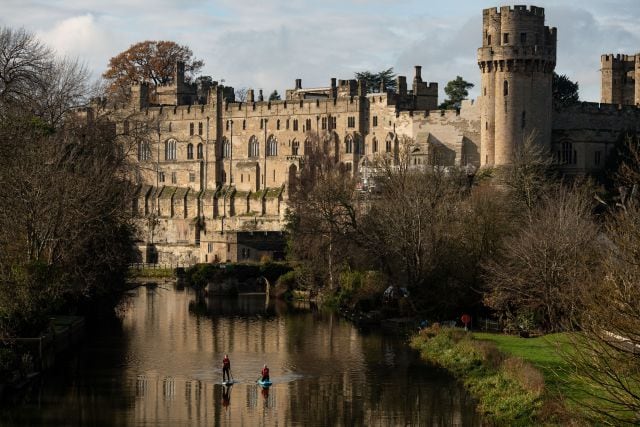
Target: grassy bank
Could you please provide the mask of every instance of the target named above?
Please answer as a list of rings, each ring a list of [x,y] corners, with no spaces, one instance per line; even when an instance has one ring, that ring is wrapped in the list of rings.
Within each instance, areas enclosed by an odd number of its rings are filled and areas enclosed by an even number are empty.
[[[129,277],[134,278],[170,278],[174,277],[174,268],[143,268],[139,269],[135,268],[130,268],[129,273]]]
[[[562,401],[546,381],[547,373],[551,379],[553,370],[562,361],[554,351],[554,345],[539,339],[527,339],[501,340],[498,335],[480,334],[475,339],[473,334],[456,329],[440,328],[436,326],[423,331],[412,339],[412,346],[420,351],[425,360],[445,368],[463,382],[465,386],[478,401],[478,408],[488,422],[499,425],[527,425],[564,423],[570,418]],[[545,365],[547,369],[538,369]]]

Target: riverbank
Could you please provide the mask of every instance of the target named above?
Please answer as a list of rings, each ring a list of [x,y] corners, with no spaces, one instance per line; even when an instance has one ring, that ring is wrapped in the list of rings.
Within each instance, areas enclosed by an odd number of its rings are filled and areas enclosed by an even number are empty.
[[[85,319],[81,316],[61,316],[51,316],[49,328],[38,337],[14,338],[12,348],[0,348],[0,401],[11,394],[15,397],[16,392],[19,392],[27,386],[44,371],[53,367],[60,361],[62,355],[77,345],[83,337],[85,329]]]
[[[491,423],[499,425],[519,425],[570,424],[581,417],[575,407],[567,403],[567,398],[575,398],[575,391],[568,380],[566,366],[558,351],[558,346],[562,347],[570,344],[568,336],[560,334],[528,339],[485,333],[474,334],[457,329],[434,326],[413,337],[410,345],[420,351],[422,357],[427,361],[445,368],[458,378],[478,401],[478,410]]]

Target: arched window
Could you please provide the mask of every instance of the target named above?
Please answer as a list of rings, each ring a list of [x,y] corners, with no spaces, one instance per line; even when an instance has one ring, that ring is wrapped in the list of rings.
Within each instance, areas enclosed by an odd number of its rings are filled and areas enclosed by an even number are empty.
[[[171,139],[165,142],[165,160],[176,160],[177,156],[177,141],[173,139]]]
[[[392,144],[391,140],[387,139],[386,141],[386,145],[385,150],[388,154],[389,153],[391,152]]]
[[[248,153],[249,157],[259,157],[259,144],[256,137],[252,136],[249,141],[249,145],[248,149],[249,149]]]
[[[277,156],[277,140],[272,136],[270,136],[267,142],[266,153],[267,156]]]
[[[353,151],[353,140],[351,136],[350,135],[346,135],[348,136],[345,139],[345,152],[348,153],[352,153]]]
[[[299,142],[296,140],[295,139],[292,143],[292,155],[297,156],[299,151]]]
[[[197,159],[203,159],[203,144],[201,143],[200,142],[197,146]]]
[[[305,139],[304,146],[304,153],[305,155],[309,155],[312,154],[312,141],[309,139]]]
[[[229,158],[231,153],[231,147],[229,141],[225,138],[223,138],[222,149],[222,157],[225,158]]]
[[[187,159],[193,159],[193,144],[189,143],[187,146]]]
[[[276,129],[279,130],[280,130],[280,119],[278,119],[276,123]]]
[[[509,84],[507,80],[505,80],[503,84],[503,96],[505,96],[505,97],[509,95]]]
[[[223,169],[221,172],[221,180],[224,184],[226,181],[226,173]]]
[[[372,152],[375,153],[378,151],[378,142],[376,138],[373,138],[372,143]]]

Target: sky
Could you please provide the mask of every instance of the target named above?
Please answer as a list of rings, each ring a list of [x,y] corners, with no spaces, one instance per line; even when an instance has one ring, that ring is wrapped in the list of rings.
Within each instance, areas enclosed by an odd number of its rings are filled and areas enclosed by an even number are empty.
[[[392,67],[411,82],[414,65],[422,65],[422,80],[439,83],[441,101],[444,85],[458,75],[477,85],[469,95],[476,97],[480,77],[476,60],[476,50],[481,44],[483,8],[514,4],[483,0],[456,0],[442,1],[420,0],[55,0],[0,0],[0,26],[23,27],[39,36],[62,56],[77,57],[86,64],[97,79],[106,68],[109,59],[136,42],[147,40],[170,40],[189,46],[197,57],[206,63],[201,73],[230,86],[263,89],[266,95],[275,89],[282,93],[301,77],[303,87],[329,86],[330,78],[349,79],[358,71],[379,71]],[[546,25],[558,28],[557,72],[579,82],[581,100],[598,102],[600,98],[600,55],[606,53],[640,53],[640,0],[540,0],[531,4],[545,8]]]

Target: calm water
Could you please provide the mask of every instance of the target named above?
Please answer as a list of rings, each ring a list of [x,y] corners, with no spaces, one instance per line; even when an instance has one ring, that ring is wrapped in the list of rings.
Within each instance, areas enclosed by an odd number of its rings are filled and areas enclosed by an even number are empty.
[[[192,290],[177,290],[172,287],[159,287],[154,289],[138,288],[124,306],[122,320],[90,331],[76,358],[72,357],[44,376],[40,385],[27,395],[23,404],[0,408],[0,425],[172,426],[259,425],[288,426],[381,425],[478,425],[473,403],[466,393],[443,372],[424,366],[400,339],[373,332],[362,332],[341,318],[304,307],[288,308],[284,305],[265,304],[265,295],[247,295],[231,299],[197,299]],[[221,360],[227,352],[232,362],[231,372],[237,382],[226,394],[221,383]],[[255,382],[264,363],[269,364],[273,386],[266,391],[258,387]]]

